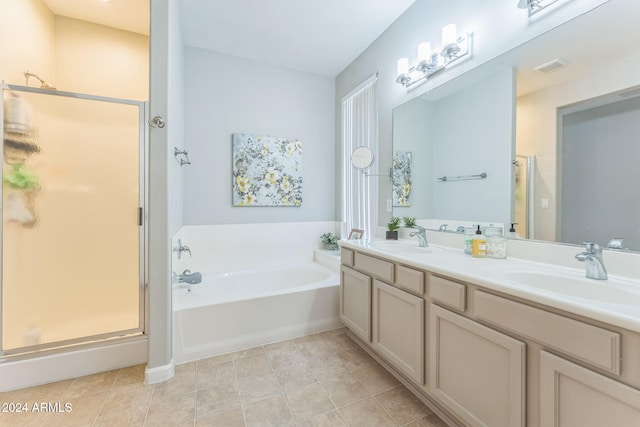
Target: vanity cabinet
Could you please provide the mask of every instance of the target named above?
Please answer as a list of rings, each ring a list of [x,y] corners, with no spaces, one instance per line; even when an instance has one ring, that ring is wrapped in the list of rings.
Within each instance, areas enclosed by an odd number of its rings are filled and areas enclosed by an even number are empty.
[[[627,427],[636,427],[640,425],[640,391],[625,385],[547,352],[542,350],[540,361],[540,425],[547,427],[600,427],[604,426]]]
[[[412,265],[408,265],[365,250],[349,249],[342,255],[340,316],[356,341],[379,360],[414,393],[453,425],[495,427],[551,427],[640,426],[640,333],[602,322],[495,290],[471,281],[464,281]]]
[[[472,426],[513,427],[525,425],[525,343],[510,337],[436,305],[432,304],[430,308],[430,342],[428,348],[430,360],[429,374],[430,378],[430,392],[440,401]]]
[[[424,374],[424,300],[421,298],[377,280],[374,280],[373,289],[373,308],[372,312],[373,328],[372,346],[393,365],[418,384],[423,384]]]

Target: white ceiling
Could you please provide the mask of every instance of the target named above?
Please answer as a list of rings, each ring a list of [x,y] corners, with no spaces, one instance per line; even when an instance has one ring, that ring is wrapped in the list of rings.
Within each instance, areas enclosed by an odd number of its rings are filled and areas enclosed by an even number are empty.
[[[338,74],[361,53],[394,21],[416,0],[188,0],[179,0],[183,38],[184,43],[188,45],[276,65],[291,69],[310,72],[333,77]]]
[[[184,44],[296,70],[310,72],[333,77],[339,73],[361,53],[396,19],[416,0],[178,0]],[[142,34],[149,34],[149,0],[111,0],[107,2],[100,0],[42,0],[54,14],[96,23]]]
[[[64,16],[95,23],[141,34],[148,35],[149,31],[150,12],[149,7],[150,0],[111,0],[107,1],[97,0],[42,0],[54,14]]]

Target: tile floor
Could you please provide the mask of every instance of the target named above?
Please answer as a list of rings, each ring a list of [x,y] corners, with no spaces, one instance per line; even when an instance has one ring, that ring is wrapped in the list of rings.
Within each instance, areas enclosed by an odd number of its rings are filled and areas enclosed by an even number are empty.
[[[346,335],[347,330],[343,328],[201,360],[177,366],[175,377],[166,382],[154,385],[143,385],[144,365],[137,366],[6,393],[0,393],[0,402],[11,402],[26,405],[28,412],[3,414],[0,407],[0,426],[174,426],[183,427],[219,426],[224,427],[247,426],[353,426],[374,427],[378,426],[445,427],[444,423]],[[49,404],[50,411],[36,411],[42,402]],[[65,404],[70,404],[71,411],[65,412]]]

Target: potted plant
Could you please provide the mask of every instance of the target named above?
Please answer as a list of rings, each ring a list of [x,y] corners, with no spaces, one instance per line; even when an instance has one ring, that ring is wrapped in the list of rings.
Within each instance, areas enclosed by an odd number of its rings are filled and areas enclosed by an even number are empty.
[[[398,217],[391,217],[388,223],[388,231],[386,231],[386,239],[389,240],[397,240],[398,238],[398,230],[400,226],[400,218]]]
[[[321,235],[320,238],[324,248],[330,250],[337,250],[339,247],[337,243],[338,239],[339,240],[338,236],[333,233],[329,232]]]
[[[415,227],[416,218],[407,216],[402,218],[405,227],[407,228],[411,228]]]

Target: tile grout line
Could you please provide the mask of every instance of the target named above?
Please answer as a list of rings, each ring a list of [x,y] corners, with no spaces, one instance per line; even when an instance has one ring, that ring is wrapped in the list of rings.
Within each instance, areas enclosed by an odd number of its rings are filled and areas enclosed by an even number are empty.
[[[295,427],[299,424],[295,417],[295,415],[292,410],[290,404],[289,399],[287,395],[283,385],[280,380],[271,361],[267,355],[267,360],[277,380],[281,390],[288,409],[290,413]],[[295,342],[296,341],[291,340],[292,343],[295,350],[299,351]],[[309,367],[310,370],[314,376],[317,382],[318,381],[317,377],[311,368]],[[305,360],[305,364],[307,364],[306,356],[305,358],[303,354]],[[264,345],[263,350],[264,352]],[[266,350],[265,353],[266,355]]]
[[[194,398],[193,421],[192,419],[194,427],[195,425],[197,420],[198,414],[197,408],[198,398],[198,379],[200,367],[199,366],[199,360],[196,360],[194,370],[195,370],[194,377]]]
[[[380,401],[377,397],[378,396],[384,393],[395,389],[398,388],[405,387],[401,384],[400,384],[396,386],[389,389],[390,390],[385,390],[373,395],[372,396],[376,402],[384,411],[396,425],[396,426],[400,426],[400,423],[394,418]]]
[[[309,368],[318,382],[320,386],[326,394],[329,399],[334,407],[332,410],[336,410],[340,419],[344,422],[345,426],[349,426],[349,424],[345,418],[340,410],[340,408],[330,396],[321,380],[317,378],[317,376],[315,372],[310,365]],[[372,396],[370,395],[368,396],[346,405],[343,405],[343,407],[359,402],[368,398]],[[348,373],[353,376],[353,372],[351,369],[347,368]],[[364,388],[359,379],[354,376],[357,382]],[[332,355],[338,355],[337,351],[332,351]],[[304,354],[305,362],[309,362]],[[336,378],[342,377],[339,375],[334,377]],[[331,411],[326,411],[321,414],[323,414]],[[293,343],[297,348],[297,344]]]
[[[150,411],[152,400],[153,402],[153,398],[156,392],[156,384],[154,384],[151,392],[151,396],[149,397],[149,401],[145,411],[145,414],[143,420],[143,426],[146,426],[148,419],[149,409]]]
[[[239,403],[243,422],[243,425],[246,427],[247,425],[244,407],[240,393],[240,388],[236,367],[235,360],[232,355],[232,353],[230,353],[231,361],[233,369],[233,373],[235,382],[237,389]]]
[[[345,418],[340,410],[340,408],[331,397],[329,393],[327,391],[322,381],[318,380],[318,381],[320,385],[327,395],[330,401],[331,401],[341,420],[344,422],[345,426],[349,426],[349,424]],[[358,383],[359,384],[364,388],[360,382],[360,380],[354,376],[354,377]],[[348,373],[353,376],[352,370],[351,370],[347,368]],[[368,396],[364,398],[352,403],[356,403],[357,402],[365,399],[370,396]],[[340,376],[336,376],[335,378],[340,378]],[[312,371],[313,373],[313,369],[310,368]],[[334,352],[333,354],[338,354]],[[346,406],[348,405],[342,405],[344,406],[342,407]]]
[[[113,381],[113,382],[108,390],[108,393],[101,406],[91,424],[93,426],[96,424],[99,417],[102,411],[102,410],[105,406],[114,389],[118,379],[122,373],[123,368],[122,368],[120,369],[119,369],[117,374]]]

